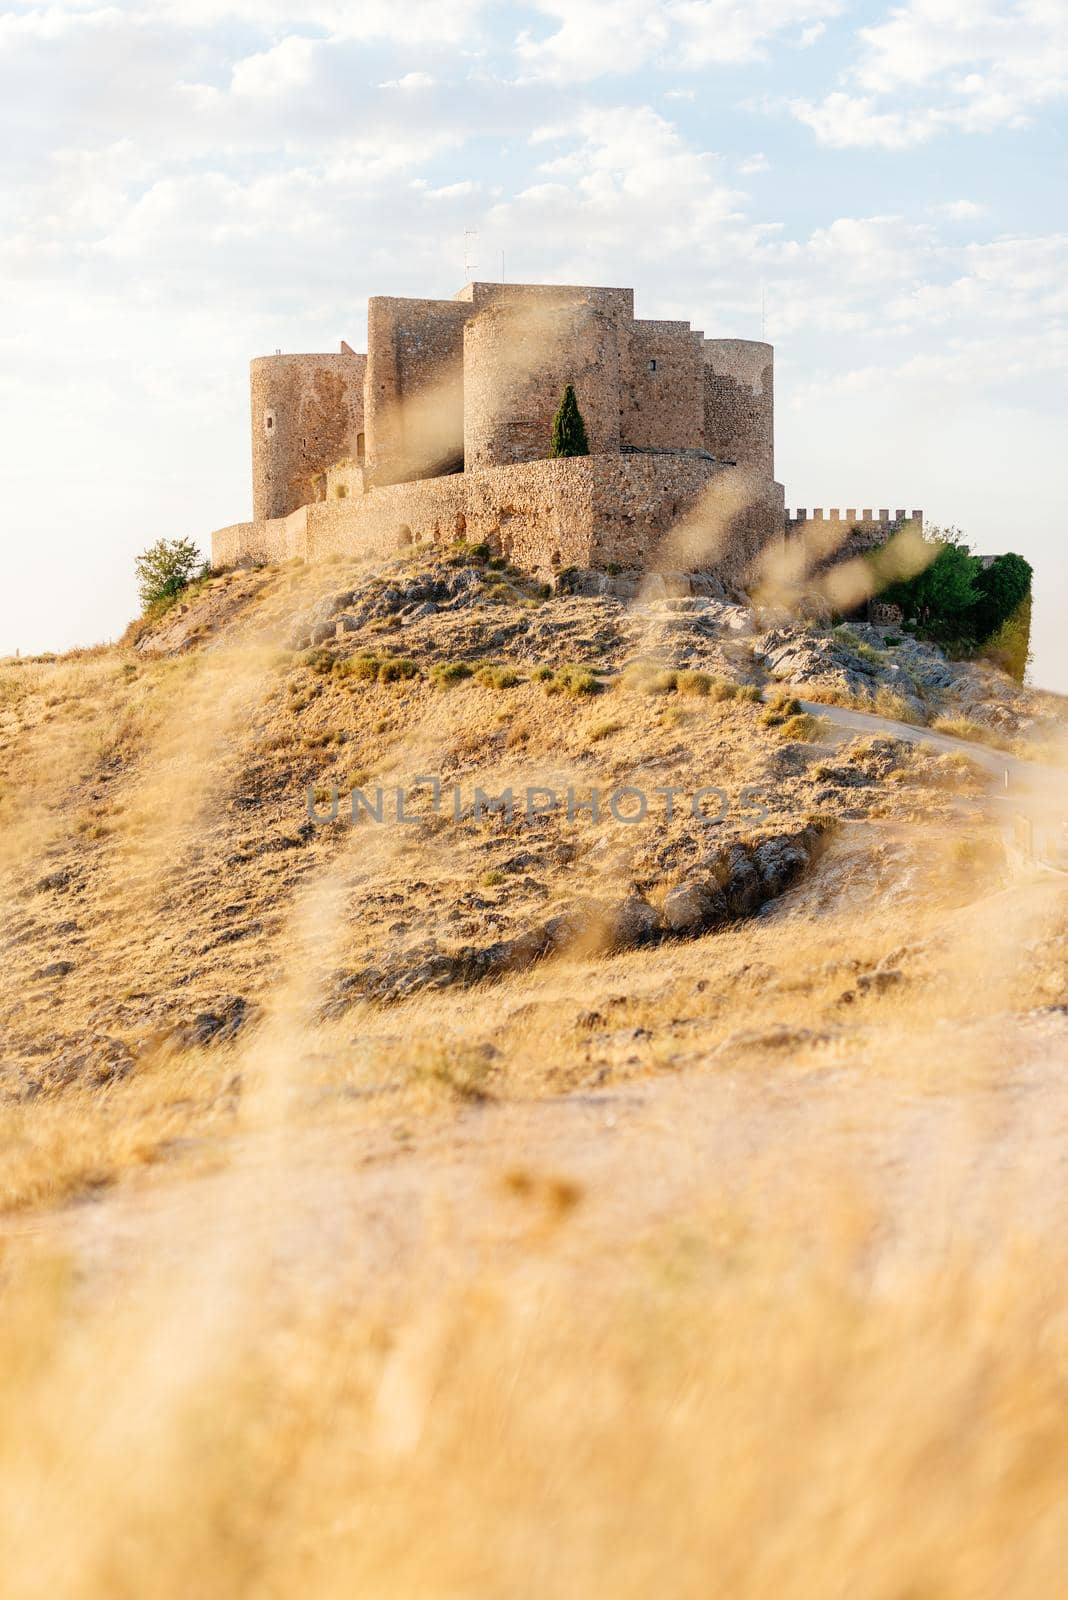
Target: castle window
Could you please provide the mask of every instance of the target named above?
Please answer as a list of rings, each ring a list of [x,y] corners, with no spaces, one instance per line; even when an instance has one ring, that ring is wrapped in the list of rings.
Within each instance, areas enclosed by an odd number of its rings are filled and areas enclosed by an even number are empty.
[[[648,365],[648,370],[654,373],[657,369],[657,360],[654,358],[649,360]]]
[[[357,459],[362,462],[365,458],[365,435],[362,431],[357,434]]]
[[[269,434],[274,430],[275,422],[275,413],[271,410],[267,410],[264,415],[265,432]]]

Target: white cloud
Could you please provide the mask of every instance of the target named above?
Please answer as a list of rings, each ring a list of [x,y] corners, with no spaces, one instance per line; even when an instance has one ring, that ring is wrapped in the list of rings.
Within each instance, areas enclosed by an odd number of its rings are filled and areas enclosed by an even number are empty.
[[[694,67],[745,62],[760,58],[769,42],[797,31],[799,44],[816,38],[811,28],[841,11],[844,0],[665,0],[536,0],[537,9],[558,24],[546,37],[535,37],[529,30],[520,35],[516,50],[527,72],[565,82],[580,82],[611,74],[627,73],[650,65]]]
[[[829,94],[819,103],[797,98],[788,102],[788,108],[798,120],[813,130],[819,142],[836,149],[877,144],[888,149],[902,150],[925,141],[934,130],[929,117],[901,111],[878,111],[875,98],[837,90]]]
[[[1026,126],[1041,107],[1068,97],[1068,6],[1058,0],[908,0],[880,24],[860,30],[858,59],[843,77],[842,86],[818,100],[795,98],[788,107],[823,143],[836,147],[878,146],[904,150],[951,129],[971,134]]]
[[[247,99],[272,99],[307,87],[314,77],[316,54],[320,47],[317,41],[291,34],[267,51],[239,60],[232,70],[231,89],[235,95]]]
[[[762,152],[755,152],[741,160],[738,164],[738,171],[744,175],[753,175],[765,172],[770,170],[771,164],[767,156]]]
[[[934,205],[928,208],[933,212],[945,216],[951,220],[964,222],[975,220],[987,214],[989,206],[963,198]]]
[[[473,181],[465,180],[435,188],[427,188],[425,192],[428,199],[436,201],[449,200],[465,197],[475,193],[477,189],[477,185]]]
[[[148,19],[163,20],[190,27],[208,27],[238,21],[272,33],[289,28],[318,28],[336,37],[363,39],[388,38],[407,45],[431,43],[451,44],[473,30],[480,15],[488,9],[489,0],[407,0],[269,0],[137,0],[130,10]]]
[[[409,91],[432,87],[436,81],[432,75],[421,71],[411,71],[396,79],[384,81],[379,87],[386,89],[396,89],[404,91]]]
[[[754,232],[742,213],[746,197],[723,182],[717,157],[689,146],[674,126],[648,106],[585,110],[569,129],[540,130],[534,138],[539,145],[553,138],[563,149],[540,162],[539,179],[490,211],[486,227],[507,245],[510,258],[528,262],[523,275],[545,271],[569,281],[625,281],[643,262],[658,261],[666,280],[681,257],[686,261],[685,276],[690,278],[727,247],[727,241],[743,234],[751,240]],[[670,293],[685,292],[681,281]]]

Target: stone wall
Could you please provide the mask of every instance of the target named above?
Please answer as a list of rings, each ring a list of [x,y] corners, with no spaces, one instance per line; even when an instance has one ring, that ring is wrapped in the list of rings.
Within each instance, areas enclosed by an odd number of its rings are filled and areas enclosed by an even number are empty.
[[[785,514],[786,537],[803,540],[807,548],[807,564],[810,570],[816,570],[832,561],[845,560],[881,545],[907,526],[913,526],[922,536],[924,524],[923,509],[897,509],[892,515],[889,509],[881,509],[875,514],[871,509],[835,508],[825,512],[823,508],[798,508]]]
[[[364,428],[364,386],[367,357],[347,351],[337,355],[287,355],[258,358],[251,363],[251,433],[254,518],[280,518],[323,494],[323,474],[340,458],[359,455]]]
[[[368,345],[366,399],[367,437],[366,466],[371,482],[387,484],[431,476],[447,469],[462,467],[464,422],[463,369],[463,331],[474,306],[464,302],[375,297],[368,301]]]
[[[673,569],[714,570],[733,582],[742,581],[756,552],[783,533],[782,491],[700,457],[666,455],[629,457],[602,455],[486,468],[413,483],[374,487],[363,495],[329,499],[306,506],[284,519],[266,519],[219,530],[213,537],[213,563],[222,568],[244,560],[277,562],[299,556],[312,561],[335,552],[387,558],[411,546],[487,541],[521,568],[547,577],[566,566],[642,569],[666,564]]]
[[[703,335],[691,330],[688,323],[639,320],[630,325],[626,348],[625,384],[621,398],[621,435],[623,444],[641,447],[694,448],[704,445],[704,378],[702,357]]]

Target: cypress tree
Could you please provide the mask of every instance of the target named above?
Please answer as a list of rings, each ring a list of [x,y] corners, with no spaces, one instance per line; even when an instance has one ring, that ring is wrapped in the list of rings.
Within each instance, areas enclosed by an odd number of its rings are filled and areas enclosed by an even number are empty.
[[[559,408],[554,418],[549,456],[553,458],[584,456],[589,455],[589,447],[584,423],[577,402],[573,385],[567,384]]]

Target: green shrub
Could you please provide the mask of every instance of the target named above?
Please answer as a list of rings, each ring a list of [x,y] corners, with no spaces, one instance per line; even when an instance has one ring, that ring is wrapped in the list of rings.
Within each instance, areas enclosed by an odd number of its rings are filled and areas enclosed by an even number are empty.
[[[163,610],[173,603],[195,577],[206,577],[210,571],[210,563],[203,560],[195,543],[187,539],[160,539],[134,559],[138,591],[143,613]]]
[[[561,667],[548,679],[542,679],[546,692],[552,694],[563,693],[575,697],[598,694],[603,686],[589,667],[566,665]]]
[[[387,684],[409,680],[420,676],[420,671],[416,663],[406,658],[394,658],[381,661],[377,678],[383,684]]]
[[[1030,642],[1032,601],[1029,593],[1015,611],[991,636],[982,647],[981,655],[995,663],[1020,683],[1024,681],[1030,660]]]
[[[770,701],[761,719],[764,726],[771,727],[781,727],[790,719],[804,714],[799,700],[779,691]]]
[[[823,719],[804,712],[790,715],[779,727],[781,737],[786,740],[805,742],[813,742],[821,736],[825,725]]]
[[[431,670],[430,677],[435,687],[442,690],[451,689],[461,682],[472,677],[474,670],[470,665],[461,661],[436,664]]]
[[[470,544],[460,539],[451,546],[448,558],[448,564],[457,566],[461,565],[482,564],[489,562],[491,555],[490,546],[484,542]]]
[[[383,663],[382,659],[372,654],[364,653],[335,663],[335,675],[342,679],[349,678],[362,682],[375,681],[378,677]]]
[[[623,721],[610,719],[594,725],[588,732],[587,736],[590,742],[597,742],[608,737],[617,732],[621,731],[626,725]]]
[[[304,653],[303,664],[321,676],[331,673],[335,667],[336,659],[332,652],[321,647],[316,647]]]
[[[676,688],[679,693],[703,696],[708,696],[712,690],[714,680],[710,675],[699,670],[687,669],[678,672],[676,676]]]
[[[534,682],[545,683],[551,680],[554,676],[554,669],[546,664],[541,664],[532,671],[531,677]]]
[[[476,682],[485,687],[500,690],[514,687],[522,681],[520,675],[515,669],[508,667],[485,666],[476,673]]]
[[[1009,552],[997,557],[977,575],[975,586],[979,596],[975,609],[975,636],[981,641],[992,639],[1017,612],[1030,595],[1033,575],[1031,565],[1017,554]]]

